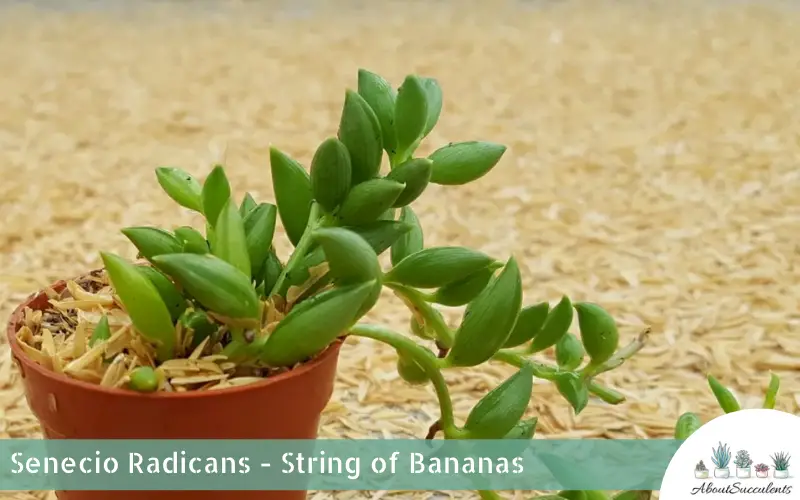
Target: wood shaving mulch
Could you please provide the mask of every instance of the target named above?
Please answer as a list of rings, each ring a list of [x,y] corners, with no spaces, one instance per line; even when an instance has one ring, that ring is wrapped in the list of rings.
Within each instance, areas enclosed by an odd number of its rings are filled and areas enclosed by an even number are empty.
[[[459,187],[432,186],[415,206],[429,245],[465,245],[504,259],[513,252],[523,272],[526,304],[568,296],[602,304],[617,317],[625,344],[647,325],[653,327],[648,346],[620,369],[601,377],[629,399],[615,407],[593,402],[576,418],[552,385],[538,380],[529,413],[540,417],[537,434],[543,437],[670,437],[676,416],[693,409],[706,421],[720,413],[704,379],[709,371],[733,388],[745,407],[760,407],[771,370],[783,377],[778,409],[800,413],[800,245],[800,144],[797,140],[800,103],[800,10],[776,0],[757,2],[690,1],[566,2],[374,2],[358,11],[317,8],[303,13],[250,2],[219,3],[215,17],[185,5],[142,6],[137,16],[37,9],[30,6],[0,9],[0,64],[12,70],[0,83],[0,211],[0,303],[6,314],[30,293],[55,281],[100,267],[99,250],[115,251],[132,259],[136,252],[118,230],[130,225],[201,226],[202,222],[161,194],[152,169],[165,164],[180,166],[201,177],[223,153],[237,200],[248,190],[258,201],[273,201],[268,165],[270,144],[308,165],[319,142],[336,133],[344,88],[355,88],[357,67],[372,69],[398,85],[410,70],[440,80],[446,98],[441,120],[419,151],[422,156],[451,141],[487,139],[510,146],[497,169],[475,184]],[[430,387],[410,387],[397,378],[393,352],[373,342],[351,340],[343,347],[335,392],[319,427],[321,438],[422,437],[438,414]],[[0,437],[40,436],[5,343],[0,339]],[[458,419],[490,388],[514,371],[505,365],[448,372]],[[477,498],[472,492],[311,492],[309,499],[402,498]],[[409,314],[388,291],[368,318],[407,332]],[[53,498],[50,492],[19,492],[4,496],[16,500]],[[64,349],[55,328],[46,340],[50,353]],[[284,258],[290,249],[279,226],[277,251]],[[529,499],[530,492],[516,492],[504,498]],[[462,311],[444,311],[453,325]],[[74,331],[79,323],[55,322]]]

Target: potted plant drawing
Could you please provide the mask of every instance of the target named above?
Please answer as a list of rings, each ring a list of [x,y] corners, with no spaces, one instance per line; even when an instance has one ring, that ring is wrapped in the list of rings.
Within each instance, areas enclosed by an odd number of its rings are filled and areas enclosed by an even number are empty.
[[[734,458],[734,462],[736,466],[736,478],[747,478],[751,477],[751,470],[750,468],[753,462],[746,450],[739,450]]]
[[[726,478],[730,477],[730,471],[728,467],[731,459],[731,453],[727,444],[723,445],[720,441],[718,448],[712,448],[712,461],[715,465],[714,476],[717,478]]]
[[[258,201],[247,193],[236,203],[224,165],[215,165],[203,181],[176,167],[157,168],[156,180],[172,200],[201,217],[200,227],[126,227],[122,231],[139,253],[134,262],[112,252],[101,252],[102,268],[56,282],[21,303],[9,320],[8,334],[13,356],[20,369],[27,399],[47,439],[316,439],[322,411],[331,397],[340,349],[348,335],[386,343],[397,352],[397,371],[406,382],[433,386],[441,412],[426,437],[452,439],[532,439],[538,418],[526,416],[535,377],[552,382],[577,415],[593,396],[609,404],[621,404],[625,398],[597,378],[621,365],[643,347],[647,331],[621,347],[615,319],[601,307],[588,302],[524,300],[520,266],[512,255],[500,259],[463,246],[424,246],[424,231],[411,205],[433,184],[453,188],[476,181],[491,171],[507,149],[500,144],[475,141],[449,143],[425,157],[414,154],[440,118],[443,95],[436,80],[409,75],[397,90],[380,76],[362,69],[358,75],[358,91],[346,91],[337,135],[321,141],[308,168],[273,146],[269,158],[275,203]],[[517,369],[478,401],[462,424],[456,421],[444,371],[473,368],[495,360]],[[305,491],[200,491],[182,492],[114,491],[115,500],[297,500],[307,497]],[[386,288],[407,304],[410,314],[408,334],[361,321],[375,306]],[[103,491],[57,492],[60,500],[100,500],[112,496]],[[459,325],[448,325],[439,307],[466,307]],[[293,249],[282,259],[275,243],[279,221]],[[619,500],[648,498],[649,492],[619,492]],[[555,351],[556,363],[534,358],[548,351]],[[482,499],[499,499],[493,491],[479,491]],[[378,258],[387,254],[391,263],[387,270]],[[592,498],[608,498],[602,491]]]
[[[776,478],[780,478],[782,479],[790,477],[788,472],[790,455],[784,452],[780,452],[776,454],[771,456],[773,462],[773,466],[774,470],[773,475]]]
[[[695,471],[695,477],[699,479],[705,479],[709,477],[709,471],[702,460],[696,464]]]
[[[756,476],[760,478],[768,478],[769,466],[763,463],[758,463],[760,464],[755,465]]]

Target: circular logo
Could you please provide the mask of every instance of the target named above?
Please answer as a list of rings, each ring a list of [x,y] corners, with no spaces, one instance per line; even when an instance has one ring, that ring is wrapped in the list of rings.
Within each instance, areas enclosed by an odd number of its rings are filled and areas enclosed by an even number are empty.
[[[698,429],[683,443],[671,460],[663,478],[659,496],[661,500],[718,499],[766,500],[791,499],[800,497],[800,416],[770,409],[748,409],[734,412],[715,418]]]

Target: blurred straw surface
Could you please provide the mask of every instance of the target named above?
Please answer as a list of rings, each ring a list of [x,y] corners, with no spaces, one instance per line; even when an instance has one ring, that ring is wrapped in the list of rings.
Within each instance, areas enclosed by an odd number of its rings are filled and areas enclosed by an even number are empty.
[[[616,408],[595,401],[577,418],[550,384],[537,384],[529,413],[540,416],[540,436],[670,437],[676,417],[690,409],[709,419],[719,414],[704,377],[709,371],[733,388],[747,407],[759,406],[772,369],[784,378],[777,408],[797,414],[800,407],[800,245],[800,142],[800,34],[797,8],[776,2],[401,2],[343,3],[213,2],[64,4],[7,2],[0,10],[0,299],[4,319],[23,297],[55,280],[100,267],[98,249],[135,255],[119,231],[122,226],[198,224],[161,193],[152,170],[159,165],[181,166],[202,178],[216,159],[224,158],[237,198],[250,190],[259,200],[273,201],[267,151],[272,144],[307,164],[319,142],[336,133],[345,88],[355,88],[358,67],[376,71],[398,85],[409,72],[437,78],[445,91],[444,111],[440,123],[419,151],[427,153],[448,142],[477,139],[504,143],[510,148],[498,168],[477,183],[463,187],[431,187],[417,206],[429,245],[461,245],[479,248],[503,260],[514,254],[524,274],[525,303],[560,300],[561,294],[602,304],[617,317],[625,343],[646,326],[652,327],[651,343],[637,358],[602,378],[629,398]],[[321,424],[322,437],[422,437],[438,413],[431,389],[406,386],[394,373],[394,354],[376,343],[349,341],[342,354],[336,392]],[[39,436],[3,338],[0,342],[0,437]],[[449,373],[459,418],[491,387],[513,371],[505,365]],[[368,317],[405,331],[409,316],[396,298],[388,295]],[[431,498],[434,493],[325,492],[309,498]],[[47,498],[48,492],[0,493],[13,499]],[[445,492],[444,498],[476,498],[473,492]],[[456,323],[461,311],[447,310],[447,318]],[[507,498],[528,498],[524,492],[506,494]],[[281,252],[289,249],[280,232]]]

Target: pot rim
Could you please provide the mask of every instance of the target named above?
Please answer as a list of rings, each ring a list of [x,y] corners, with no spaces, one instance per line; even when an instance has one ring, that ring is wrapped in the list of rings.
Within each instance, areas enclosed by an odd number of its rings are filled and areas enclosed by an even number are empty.
[[[289,370],[250,384],[211,391],[167,392],[144,393],[112,387],[106,387],[71,378],[65,375],[49,370],[35,362],[27,356],[17,342],[16,326],[24,315],[24,310],[37,298],[46,293],[44,288],[30,295],[14,309],[7,322],[7,337],[14,361],[23,366],[19,367],[23,377],[25,371],[32,370],[41,376],[56,384],[69,385],[85,391],[108,395],[145,400],[184,399],[205,399],[247,392],[256,392],[260,389],[297,377],[314,370],[325,363],[331,356],[337,356],[340,349],[345,340],[346,335],[340,336],[323,351],[308,362],[298,365]],[[61,279],[51,284],[50,288],[57,289],[66,286],[66,280]]]

